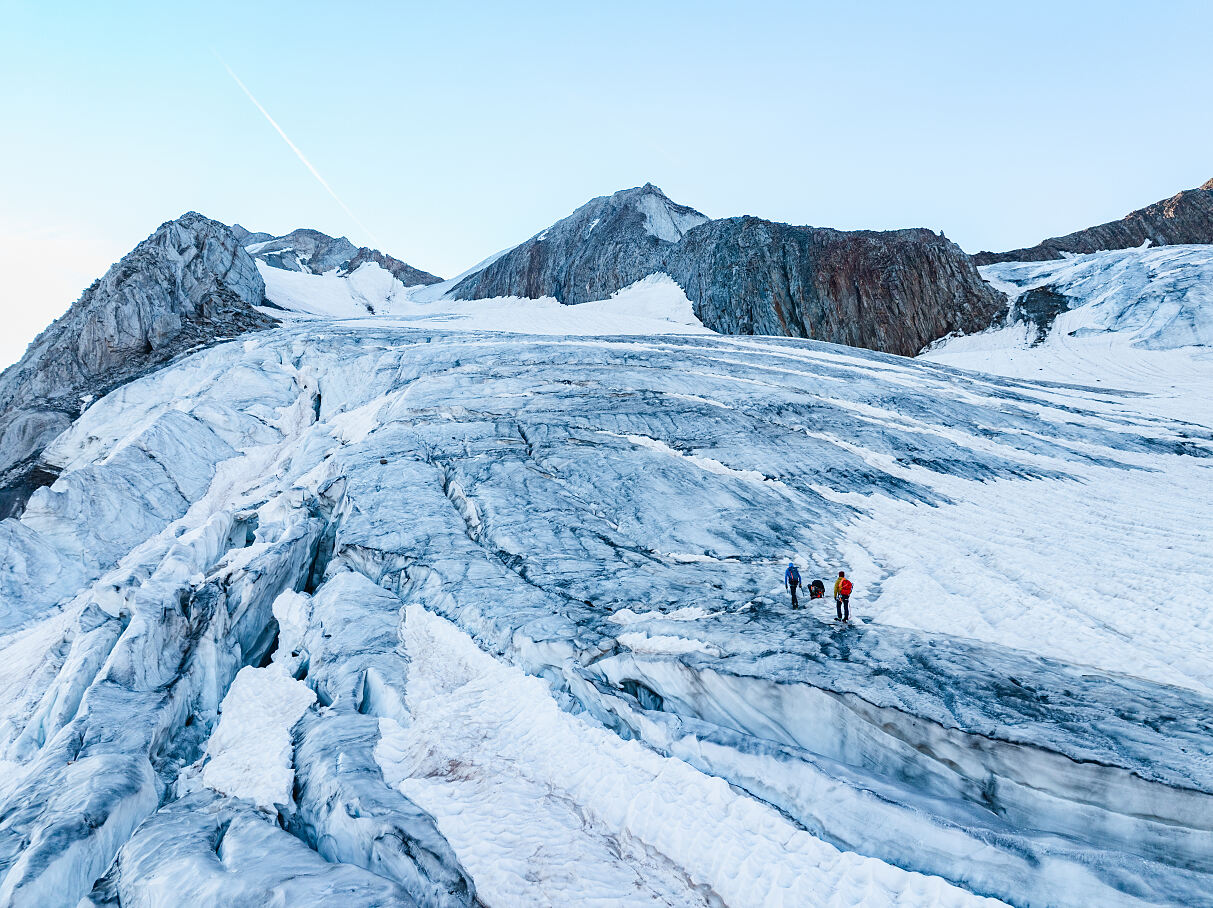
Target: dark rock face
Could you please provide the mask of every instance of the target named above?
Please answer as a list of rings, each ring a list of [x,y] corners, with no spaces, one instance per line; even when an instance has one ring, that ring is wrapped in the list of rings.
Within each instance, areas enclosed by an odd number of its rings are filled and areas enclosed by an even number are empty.
[[[1012,261],[1040,261],[1061,259],[1064,253],[1084,253],[1141,246],[1148,241],[1152,245],[1213,244],[1213,178],[1199,188],[1181,191],[1174,196],[1130,213],[1120,220],[1081,230],[1065,236],[1046,239],[1036,246],[997,253],[983,251],[972,257],[978,265]]]
[[[1015,303],[1016,314],[1035,325],[1036,333],[1033,346],[1040,344],[1044,341],[1057,317],[1071,308],[1072,304],[1070,299],[1052,287],[1045,286],[1031,289],[1018,298]]]
[[[282,237],[275,237],[265,233],[253,233],[236,224],[232,231],[249,253],[269,266],[286,270],[322,274],[336,269],[343,276],[355,270],[364,262],[374,262],[391,273],[406,286],[426,285],[441,282],[442,278],[416,268],[379,250],[355,246],[345,237],[334,238],[313,229],[298,229]]]
[[[72,307],[33,341],[20,361],[0,374],[0,519],[19,513],[31,493],[57,475],[54,466],[38,462],[43,448],[78,416],[88,402],[193,348],[273,326],[277,322],[252,308],[264,302],[264,284],[253,262],[229,227],[193,212],[164,224],[92,285]]]
[[[986,284],[957,245],[927,229],[846,232],[823,228],[798,227],[746,217],[712,221],[689,232],[668,258],[664,269],[684,288],[703,324],[721,333],[779,335],[816,339],[909,356],[951,331],[970,332],[987,329],[1005,308],[1005,298]]]
[[[442,282],[442,278],[421,270],[382,252],[361,246],[350,260],[341,266],[339,273],[346,274],[353,272],[361,265],[367,262],[374,262],[389,272],[407,287],[419,285],[428,285]]]
[[[248,230],[239,224],[234,224],[231,228],[232,232],[240,243],[246,247],[255,243],[266,242],[274,239],[272,234],[261,232],[253,232]]]
[[[701,321],[709,328],[726,334],[761,334],[806,337],[910,356],[948,332],[985,330],[1005,309],[1005,299],[982,281],[971,261],[956,245],[924,228],[885,232],[850,232],[780,224],[751,217],[711,220],[692,209],[672,203],[659,189],[648,184],[594,200],[458,284],[450,293],[454,298],[474,299],[508,295],[528,297],[551,296],[567,304],[600,299],[656,271],[665,271],[683,287]]]

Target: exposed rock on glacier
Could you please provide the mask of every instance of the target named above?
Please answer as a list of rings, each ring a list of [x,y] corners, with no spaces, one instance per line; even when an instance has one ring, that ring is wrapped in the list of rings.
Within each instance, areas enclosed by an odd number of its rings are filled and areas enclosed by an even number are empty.
[[[1204,656],[1213,636],[1196,599],[1213,557],[1158,508],[1134,514],[1151,545],[1101,547],[1092,503],[1105,496],[1122,511],[1162,495],[1199,502],[1213,494],[1213,429],[1136,413],[1126,395],[984,377],[894,357],[803,341],[711,337],[562,338],[395,328],[371,321],[293,326],[201,351],[98,400],[53,446],[72,508],[37,510],[0,525],[15,538],[39,537],[4,588],[11,632],[0,638],[4,758],[17,777],[0,788],[0,895],[16,904],[73,904],[99,881],[121,902],[145,905],[348,894],[351,903],[472,904],[488,849],[534,844],[540,866],[554,866],[558,841],[535,825],[550,821],[606,898],[626,901],[638,876],[671,903],[803,904],[805,891],[845,898],[852,880],[867,902],[972,900],[964,889],[1024,904],[1199,902],[1213,878],[1213,675]],[[234,678],[246,666],[265,666],[306,683],[318,700],[291,729],[292,802],[263,809],[206,790],[208,745]],[[809,576],[848,565],[860,585],[852,609],[866,617],[924,559],[939,592],[909,603],[925,622],[943,602],[955,624],[1027,610],[1038,632],[1012,650],[974,625],[971,641],[874,622],[844,629],[786,607],[778,578],[791,555]],[[116,506],[122,531],[76,516],[82,504],[128,485],[126,449],[177,472]],[[1032,605],[1023,563],[1044,549],[1073,596],[1065,609]],[[1030,537],[994,516],[1035,494],[1053,505]],[[485,879],[490,893],[538,893],[508,860]],[[666,808],[690,791],[718,807],[684,828]],[[902,508],[914,514],[905,538],[856,529]],[[484,673],[535,707],[507,713],[475,679]],[[92,564],[49,592],[38,584],[83,551]],[[2,673],[31,646],[43,667],[17,680]],[[514,668],[489,671],[471,641]],[[1152,596],[1159,572],[1175,585],[1166,602]],[[1191,509],[1195,538],[1209,529],[1206,509]],[[788,848],[767,860],[773,828]],[[536,812],[505,810],[535,794]]]
[[[164,224],[85,291],[81,299],[32,342],[23,358],[0,375],[0,518],[18,514],[33,490],[53,479],[60,465],[38,460],[43,448],[70,424],[90,402],[145,371],[161,365],[184,351],[273,325],[275,321],[253,309],[264,301],[264,285],[254,263],[227,227],[193,212]]]
[[[1068,235],[1046,239],[1036,246],[998,253],[981,251],[973,257],[978,264],[985,265],[1002,262],[1044,261],[1062,259],[1066,253],[1084,253],[1138,247],[1144,245],[1213,244],[1213,178],[1198,188],[1182,191],[1171,197],[1125,215],[1123,219],[1077,231]]]
[[[977,331],[988,327],[1002,306],[1001,296],[983,283],[967,256],[950,241],[927,230],[852,232],[779,224],[751,217],[711,221],[692,209],[672,203],[658,188],[649,184],[590,201],[569,216],[460,281],[449,294],[458,300],[502,296],[551,297],[568,304],[600,299],[654,272],[666,272],[684,288],[703,324],[725,334],[766,334],[811,338],[910,355],[947,333]]]

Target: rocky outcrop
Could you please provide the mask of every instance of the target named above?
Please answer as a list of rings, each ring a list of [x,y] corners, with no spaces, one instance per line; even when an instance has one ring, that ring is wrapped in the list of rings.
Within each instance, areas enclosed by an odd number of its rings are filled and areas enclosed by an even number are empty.
[[[657,188],[648,184],[592,201],[455,286],[452,297],[470,299],[500,296],[553,297],[567,304],[600,299],[656,271],[666,272],[683,287],[701,321],[709,328],[726,334],[763,334],[813,338],[911,356],[931,342],[954,331],[983,331],[1005,309],[1005,299],[983,282],[968,257],[949,240],[924,228],[885,232],[851,232],[785,225],[751,217],[710,220],[695,210],[673,203]]]
[[[851,232],[780,224],[749,216],[712,221],[691,231],[668,255],[663,267],[684,289],[702,323],[720,333],[803,337],[911,356],[933,341],[952,332],[972,332],[987,328],[1005,309],[1005,298],[984,283],[962,250],[942,235],[926,229]]]
[[[275,239],[272,234],[261,232],[253,232],[248,230],[238,223],[232,225],[231,230],[239,242],[246,247],[255,243],[266,242]]]
[[[192,211],[163,225],[89,287],[76,303],[32,342],[21,360],[0,374],[0,519],[19,513],[32,491],[54,479],[56,466],[39,462],[41,450],[80,414],[88,402],[187,351],[277,323],[254,308],[264,302],[264,284],[252,259],[229,228]]]
[[[339,269],[339,274],[345,275],[353,272],[364,263],[373,262],[396,277],[405,286],[429,285],[442,282],[442,278],[421,270],[382,252],[365,247],[360,247],[354,256]]]
[[[1129,213],[1122,219],[1046,240],[1035,246],[998,253],[982,251],[972,257],[978,265],[1017,261],[1041,261],[1062,259],[1065,253],[1084,253],[1137,247],[1147,243],[1151,245],[1213,244],[1213,178],[1197,189],[1183,190],[1170,198]]]

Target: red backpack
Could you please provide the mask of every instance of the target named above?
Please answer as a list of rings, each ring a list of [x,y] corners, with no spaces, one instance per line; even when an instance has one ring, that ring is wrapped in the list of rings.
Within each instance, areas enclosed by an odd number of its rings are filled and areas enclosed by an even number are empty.
[[[849,579],[843,578],[839,586],[840,595],[848,596],[852,593],[853,586]]]

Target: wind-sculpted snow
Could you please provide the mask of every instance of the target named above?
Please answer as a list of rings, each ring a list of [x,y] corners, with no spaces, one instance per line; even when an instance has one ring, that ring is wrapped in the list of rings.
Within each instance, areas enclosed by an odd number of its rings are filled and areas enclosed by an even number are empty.
[[[1209,515],[1192,506],[1182,531],[1152,500],[1208,501],[1213,490],[1213,429],[1134,412],[1128,397],[977,375],[874,353],[802,341],[711,337],[542,337],[315,322],[208,349],[97,401],[53,447],[64,474],[1,531],[28,543],[4,580],[0,663],[39,667],[25,678],[5,674],[1,756],[16,776],[0,786],[0,901],[17,904],[234,904],[270,901],[440,905],[654,901],[667,904],[969,903],[979,894],[1022,904],[1206,903],[1213,877],[1213,673],[1206,662],[1213,626],[1200,597],[1213,573]],[[790,612],[780,582],[790,557],[808,578],[851,568],[857,627],[828,624],[824,607]],[[1127,551],[1092,523],[1131,509],[1140,533]],[[276,724],[256,700],[259,689],[291,706]],[[134,487],[128,473],[134,456],[147,474],[165,478]],[[231,782],[230,766],[248,766],[253,788]],[[1044,551],[1053,577],[1029,576]]]

